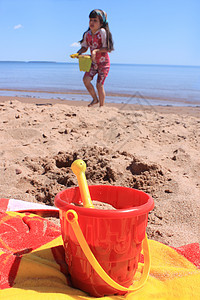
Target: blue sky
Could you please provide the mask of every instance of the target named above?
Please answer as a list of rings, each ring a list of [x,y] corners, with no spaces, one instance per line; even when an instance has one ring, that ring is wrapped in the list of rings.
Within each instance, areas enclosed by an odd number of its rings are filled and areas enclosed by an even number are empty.
[[[107,12],[109,24],[113,37],[115,50],[110,55],[112,63],[152,64],[179,65],[192,65],[200,66],[200,22],[199,18],[200,6],[200,0],[103,0],[99,1],[83,0],[0,0],[0,37],[1,41],[0,52],[0,60],[31,61],[29,60],[46,61],[71,62],[72,60],[69,55],[76,52],[79,48],[73,44],[81,39],[83,33],[88,27],[88,16],[90,11],[95,8],[101,8]]]

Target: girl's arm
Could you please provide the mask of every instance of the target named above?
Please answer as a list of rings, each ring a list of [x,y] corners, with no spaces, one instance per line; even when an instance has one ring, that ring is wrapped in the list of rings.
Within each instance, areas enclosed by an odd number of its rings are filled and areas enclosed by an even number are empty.
[[[77,52],[80,56],[81,54],[86,52],[88,48],[84,47],[81,47]]]
[[[94,49],[91,53],[91,57],[94,62],[96,57],[97,52],[108,52],[108,49],[105,47],[103,47],[99,49]]]

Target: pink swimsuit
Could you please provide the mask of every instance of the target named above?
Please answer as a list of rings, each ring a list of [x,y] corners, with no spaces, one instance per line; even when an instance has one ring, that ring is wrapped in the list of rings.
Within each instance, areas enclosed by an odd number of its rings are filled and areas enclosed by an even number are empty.
[[[110,61],[109,57],[108,52],[97,52],[96,57],[96,62],[92,62],[92,64],[89,72],[86,72],[86,75],[91,77],[93,80],[93,78],[98,72],[98,75],[97,82],[103,84],[104,84],[105,78],[107,77],[110,67]],[[99,49],[103,47],[107,47],[106,42],[106,29],[102,28],[98,30],[94,36],[92,36],[92,34],[90,30],[89,31],[85,33],[83,42],[82,42],[81,46],[87,48],[89,47],[91,52],[95,49]]]

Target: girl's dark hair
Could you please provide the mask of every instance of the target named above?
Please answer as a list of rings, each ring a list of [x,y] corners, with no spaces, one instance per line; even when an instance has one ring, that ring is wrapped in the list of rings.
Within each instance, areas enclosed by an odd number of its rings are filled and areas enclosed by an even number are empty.
[[[89,18],[94,18],[99,17],[100,22],[101,26],[102,29],[103,27],[106,31],[107,35],[107,41],[106,39],[107,44],[107,48],[109,52],[113,51],[114,49],[114,45],[111,32],[110,31],[107,19],[107,15],[104,11],[99,9],[94,9],[96,10],[92,10],[89,15]],[[84,34],[90,30],[90,28],[88,28],[88,30],[83,33],[83,36],[81,41],[78,42],[82,43],[84,38]]]

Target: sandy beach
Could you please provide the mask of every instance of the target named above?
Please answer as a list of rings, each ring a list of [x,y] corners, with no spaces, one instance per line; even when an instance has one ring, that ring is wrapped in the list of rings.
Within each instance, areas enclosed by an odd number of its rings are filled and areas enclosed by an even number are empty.
[[[199,157],[200,147],[200,107],[176,107],[146,106],[119,104],[107,104],[102,108],[97,107],[87,108],[87,102],[49,100],[9,97],[0,97],[0,198],[10,198],[53,205],[55,195],[60,191],[68,187],[77,186],[77,181],[70,168],[72,161],[78,158],[83,159],[87,165],[86,175],[89,185],[98,184],[119,185],[139,189],[151,195],[155,202],[155,208],[149,215],[147,233],[149,238],[156,240],[175,247],[199,241],[200,185],[200,161]]]

